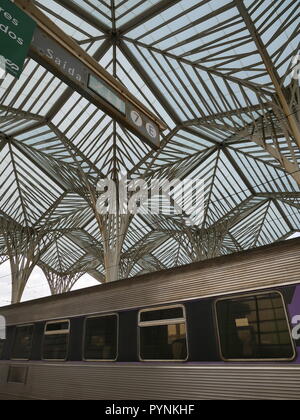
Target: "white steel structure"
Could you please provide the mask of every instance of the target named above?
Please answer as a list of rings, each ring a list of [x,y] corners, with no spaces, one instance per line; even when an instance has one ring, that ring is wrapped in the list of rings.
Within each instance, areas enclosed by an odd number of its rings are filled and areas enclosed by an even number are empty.
[[[88,272],[101,282],[109,282],[143,273],[169,268],[282,240],[300,229],[300,106],[299,73],[300,61],[299,40],[300,0],[294,0],[68,0],[45,0],[33,2],[42,12],[123,85],[153,114],[167,125],[159,150],[153,149],[32,58],[28,58],[21,78],[17,80],[8,74],[0,83],[0,263],[10,259],[13,283],[12,302],[19,302],[29,277],[36,264],[43,268],[53,293],[68,292],[83,273]],[[96,189],[99,179],[110,178],[118,182],[120,173],[127,171],[128,178],[203,179],[205,186],[205,207],[203,223],[189,227],[185,215],[149,214],[102,216],[97,213],[96,205],[99,194]]]

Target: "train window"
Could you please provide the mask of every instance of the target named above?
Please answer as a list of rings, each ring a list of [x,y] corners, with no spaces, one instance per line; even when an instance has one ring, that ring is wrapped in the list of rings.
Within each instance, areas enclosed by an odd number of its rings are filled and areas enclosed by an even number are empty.
[[[33,332],[34,326],[32,325],[28,325],[26,326],[17,326],[16,329],[13,346],[12,355],[12,359],[23,360],[29,360],[31,353],[32,346]]]
[[[43,360],[51,360],[60,361],[66,360],[67,356],[69,338],[70,328],[70,321],[65,321],[53,322],[48,322],[45,327],[43,347]]]
[[[278,292],[274,292],[220,300],[216,304],[221,353],[225,360],[290,360],[294,358],[295,353],[283,298]]]
[[[0,360],[2,359],[2,355],[3,353],[5,340],[6,334],[6,321],[4,317],[0,315]]]
[[[145,312],[141,312],[140,317],[140,321],[143,322],[164,320],[185,318],[184,317],[183,308],[181,307],[176,307],[172,308],[165,308],[157,310],[150,310]]]
[[[109,316],[94,317],[86,319],[85,328],[84,355],[85,360],[96,361],[100,360],[104,361],[113,361],[117,359],[118,324],[118,315],[107,315]]]
[[[1,339],[0,340],[0,359],[2,359],[2,358],[4,347],[5,340]]]
[[[188,352],[187,349],[187,341],[186,320],[184,307],[180,306],[175,307],[161,308],[148,310],[144,310],[139,313],[139,327],[140,349],[140,358],[144,361],[155,361],[159,360],[164,361],[183,361],[187,359]]]

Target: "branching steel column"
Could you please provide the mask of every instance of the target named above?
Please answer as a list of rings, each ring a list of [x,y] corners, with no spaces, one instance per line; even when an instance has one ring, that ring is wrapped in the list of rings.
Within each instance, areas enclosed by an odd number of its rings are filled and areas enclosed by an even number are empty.
[[[119,279],[120,271],[120,264],[123,246],[129,225],[131,216],[129,215],[123,215],[118,214],[114,215],[103,215],[105,216],[98,215],[98,221],[100,228],[101,234],[103,239],[104,255],[104,264],[105,268],[106,282],[111,282],[115,281]]]
[[[3,221],[0,227],[0,231],[3,235],[6,249],[10,260],[12,281],[12,289],[11,300],[12,304],[18,303],[21,301],[23,293],[34,268],[37,264],[43,254],[47,250],[52,240],[43,232],[37,233],[28,228],[20,228],[8,222]]]
[[[300,149],[300,129],[299,124],[296,119],[294,114],[289,105],[288,100],[284,92],[280,77],[275,67],[263,42],[249,14],[247,9],[244,4],[243,0],[235,0],[236,6],[244,20],[247,27],[251,35],[262,58],[265,65],[267,71],[273,83],[278,96],[279,101],[282,107],[283,112],[287,119],[289,123],[290,130],[297,143]]]
[[[56,273],[52,271],[46,266],[44,265],[42,268],[49,285],[50,289],[52,295],[55,295],[67,293],[71,291],[73,287],[80,278],[84,273],[83,272],[75,273]]]
[[[192,261],[198,261],[205,260],[209,258],[214,258],[220,255],[221,248],[224,244],[224,239],[229,233],[232,228],[244,219],[253,213],[265,204],[266,200],[257,200],[253,195],[245,200],[214,224],[205,229],[202,229],[198,231],[187,230],[187,235],[191,245],[191,250],[190,257]],[[241,247],[236,242],[236,251],[240,251]]]

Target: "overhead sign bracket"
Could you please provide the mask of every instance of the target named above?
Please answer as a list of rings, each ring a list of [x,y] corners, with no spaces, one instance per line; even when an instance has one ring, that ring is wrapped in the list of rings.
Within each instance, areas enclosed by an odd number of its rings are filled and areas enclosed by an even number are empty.
[[[168,127],[148,109],[118,81],[110,74],[95,60],[82,49],[72,38],[67,35],[53,22],[28,0],[15,0],[16,4],[26,12],[37,24],[30,50],[30,56],[97,106],[133,133],[155,149],[159,149],[161,133]]]

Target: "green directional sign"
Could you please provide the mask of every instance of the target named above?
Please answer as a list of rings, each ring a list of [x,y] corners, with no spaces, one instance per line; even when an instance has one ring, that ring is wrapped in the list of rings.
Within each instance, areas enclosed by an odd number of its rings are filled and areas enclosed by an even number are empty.
[[[35,21],[9,0],[1,0],[0,5],[0,56],[4,57],[7,72],[16,77],[19,78],[22,72],[25,59],[26,59],[36,25]]]

